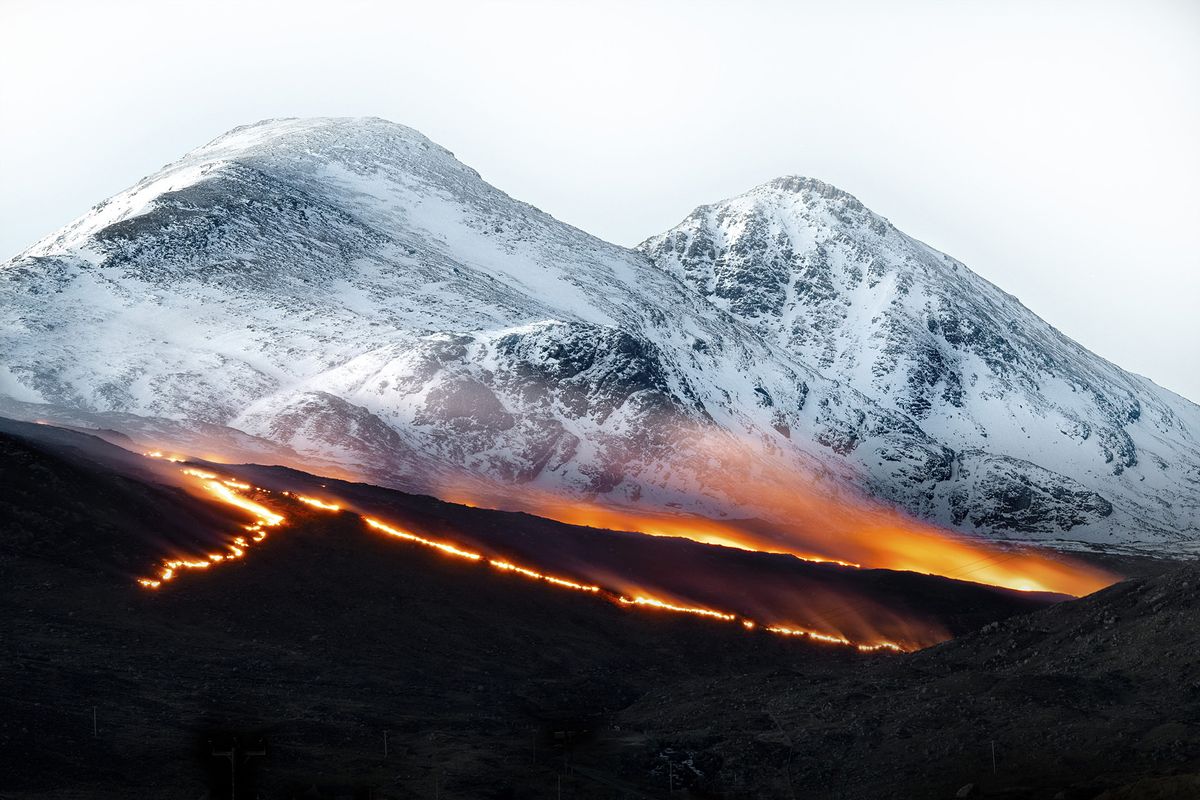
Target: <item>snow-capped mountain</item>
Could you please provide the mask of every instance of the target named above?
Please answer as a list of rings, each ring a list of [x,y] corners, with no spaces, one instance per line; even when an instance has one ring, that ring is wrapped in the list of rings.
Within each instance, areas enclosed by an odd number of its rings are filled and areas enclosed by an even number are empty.
[[[271,120],[236,129],[168,166],[0,266],[0,414],[102,423],[137,435],[209,442],[239,454],[270,453],[413,490],[478,479],[625,504],[680,507],[712,514],[749,514],[731,494],[726,448],[785,461],[796,475],[833,493],[855,487],[947,524],[1005,535],[1161,544],[1196,539],[1200,472],[1198,407],[1091,355],[959,264],[910,239],[842,193],[813,181],[787,178],[697,213],[637,251],[608,244],[506,195],[412,129],[375,119]]]
[[[756,329],[762,337],[828,376],[857,388],[884,407],[910,416],[924,431],[954,451],[952,478],[936,485],[929,508],[935,516],[958,525],[1048,533],[1056,530],[1122,528],[1141,536],[1196,531],[1200,514],[1200,409],[1188,401],[1089,352],[959,262],[906,235],[845,192],[814,179],[785,176],[720,203],[699,207],[676,227],[639,245],[655,264]]]

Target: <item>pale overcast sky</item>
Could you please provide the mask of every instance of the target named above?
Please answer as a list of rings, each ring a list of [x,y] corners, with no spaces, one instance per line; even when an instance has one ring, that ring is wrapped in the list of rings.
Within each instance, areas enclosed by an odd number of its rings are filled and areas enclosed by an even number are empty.
[[[6,258],[163,164],[238,124],[276,116],[376,115],[419,128],[505,191],[604,238],[629,246],[676,223],[692,209],[783,174],[813,175],[851,192],[904,231],[962,260],[1088,348],[1197,401],[1200,396],[1200,54],[1200,2],[890,2],[436,2],[85,2],[0,0],[0,258]]]

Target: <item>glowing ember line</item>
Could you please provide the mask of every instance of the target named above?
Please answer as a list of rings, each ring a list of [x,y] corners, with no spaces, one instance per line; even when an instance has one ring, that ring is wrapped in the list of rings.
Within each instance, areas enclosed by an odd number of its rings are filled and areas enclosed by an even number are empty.
[[[203,480],[217,480],[218,476],[214,473],[208,472],[193,468],[186,468],[182,470],[183,474],[202,479]]]
[[[489,565],[502,571],[518,574],[531,579],[542,581],[564,588],[586,592],[597,593],[601,591],[600,586],[582,584],[566,579],[541,573],[535,570],[506,561],[494,559],[486,559]],[[410,532],[394,528],[376,519],[363,517],[364,521],[370,526],[389,535],[426,546],[436,548],[455,556],[475,560],[482,560],[482,555],[462,550],[450,544],[424,538]],[[323,510],[340,511],[340,506],[299,495],[291,494],[296,499]]]
[[[494,560],[488,560],[490,565],[503,571],[513,572],[535,580],[541,580],[565,588],[588,592],[601,592],[600,586],[582,584],[572,581],[543,574],[536,571],[513,564],[509,562]]]
[[[735,620],[737,615],[698,607],[689,607],[670,604],[660,600],[644,596],[638,596],[632,599],[622,596],[618,598],[621,603],[628,605],[648,606],[674,612],[691,614],[729,621]]]
[[[200,480],[204,489],[217,497],[220,501],[254,515],[256,522],[242,527],[253,534],[253,542],[260,542],[266,537],[264,526],[272,527],[282,525],[285,520],[283,516],[260,504],[238,494],[236,490],[248,490],[254,488],[249,484],[219,476],[213,473],[193,468],[185,468],[182,473]],[[227,560],[235,560],[244,557],[250,544],[244,536],[235,536],[224,553],[209,553],[206,560],[180,558],[163,560],[161,569],[156,578],[140,578],[136,581],[145,588],[156,589],[178,577],[185,570],[202,570]],[[162,454],[155,451],[144,455],[156,458]]]
[[[853,644],[850,640],[842,636],[826,634],[806,629],[791,628],[780,626],[771,626],[766,628],[767,631],[778,634],[788,636],[801,636],[824,642],[846,645]]]
[[[251,535],[249,542],[245,536],[234,536],[225,553],[208,553],[207,560],[180,558],[164,560],[156,577],[136,579],[138,584],[149,589],[156,589],[177,578],[182,571],[208,569],[225,561],[243,558],[253,543],[261,542],[266,536],[264,528],[282,526],[286,520],[284,516],[238,493],[254,489],[250,484],[194,468],[185,468],[182,472],[201,481],[204,488],[220,501],[253,515],[256,522],[241,527]],[[595,594],[605,592],[600,586],[582,583],[544,573],[506,560],[489,558],[446,542],[429,539],[364,515],[363,521],[371,528],[393,537],[438,550],[450,556],[472,561],[482,561],[499,571],[550,584],[560,588]],[[738,620],[750,632],[759,626],[754,620],[732,613],[700,607],[678,605],[644,595],[631,597],[604,593],[624,605],[699,616],[725,622]],[[787,636],[802,637],[815,641],[854,647],[863,652],[874,652],[882,650],[903,651],[901,646],[887,641],[870,644],[855,643],[843,636],[823,633],[809,629],[772,625],[763,628],[770,633]],[[342,511],[341,505],[285,491],[282,494],[317,509],[330,512]],[[162,454],[155,451],[144,455],[157,458]]]
[[[883,650],[889,650],[902,653],[905,649],[894,643],[885,641],[873,644],[861,644],[855,643],[843,636],[830,635],[807,629],[792,628],[781,626],[770,626],[765,629],[772,633],[787,636],[798,636],[817,641],[835,644],[853,646],[864,652],[873,652]]]
[[[326,503],[318,499],[305,496],[292,494],[291,496],[303,503],[323,510],[336,512],[341,510],[340,505]]]
[[[205,484],[205,488],[224,502],[247,511],[259,519],[265,526],[280,526],[285,520],[283,516],[274,512],[262,505],[241,496],[222,483],[216,480],[208,480]]]
[[[160,451],[156,450],[143,453],[144,456],[157,459],[162,459],[176,463],[181,463],[186,460],[177,456],[169,456],[165,455]]]
[[[1116,575],[1057,554],[1023,546],[1015,548],[947,530],[854,492],[828,493],[800,477],[792,463],[777,463],[775,456],[750,443],[739,443],[720,438],[700,445],[701,451],[712,446],[713,465],[720,464],[724,475],[739,473],[728,465],[743,463],[755,481],[724,481],[723,497],[734,506],[762,511],[757,522],[676,513],[668,508],[614,506],[598,501],[568,500],[551,491],[510,487],[501,492],[466,484],[439,487],[439,498],[512,511],[522,511],[566,523],[610,530],[669,536],[764,553],[784,553],[807,561],[833,563],[841,566],[916,572],[1028,591],[1032,590],[1084,595],[1114,583]]]
[[[365,517],[363,518],[367,525],[390,536],[403,539],[429,547],[438,549],[452,556],[477,561],[483,558],[480,554],[463,550],[446,543],[423,538],[409,532],[394,528],[376,519]]]

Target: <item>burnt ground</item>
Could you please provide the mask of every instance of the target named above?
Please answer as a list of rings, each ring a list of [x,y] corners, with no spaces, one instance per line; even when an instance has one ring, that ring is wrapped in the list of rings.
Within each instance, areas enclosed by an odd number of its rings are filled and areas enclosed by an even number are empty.
[[[1200,621],[1197,616],[1200,569],[1138,563],[1140,577],[1090,597],[1017,616],[993,596],[979,607],[1001,620],[947,643],[907,656],[870,655],[741,631],[705,620],[632,611],[369,535],[355,516],[287,512],[299,522],[261,555],[150,594],[131,584],[131,574],[162,549],[162,535],[199,536],[223,523],[211,510],[131,467],[123,471],[76,438],[50,443],[10,430],[0,444],[0,797],[228,798],[228,762],[211,757],[237,736],[240,748],[266,751],[239,767],[239,797],[336,797],[562,798],[952,797],[969,783],[985,797],[1041,798],[1195,797],[1200,761]],[[951,582],[928,585],[953,593]]]

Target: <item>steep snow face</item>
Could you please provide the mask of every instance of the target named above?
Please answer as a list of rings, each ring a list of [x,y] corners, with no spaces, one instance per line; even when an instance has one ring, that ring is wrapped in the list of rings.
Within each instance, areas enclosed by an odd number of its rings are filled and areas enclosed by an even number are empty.
[[[701,296],[750,325],[764,339],[834,379],[857,388],[884,407],[913,418],[923,431],[955,451],[952,479],[940,482],[928,510],[942,521],[969,529],[1021,531],[1040,536],[1063,535],[1107,541],[1111,538],[1195,538],[1200,528],[1200,407],[1088,352],[959,262],[907,236],[846,193],[813,179],[790,177],[769,182],[733,199],[699,208],[677,226],[639,246],[661,270],[684,281]]]
[[[105,425],[144,436],[207,444],[252,461],[269,456],[423,492],[467,484],[525,486],[541,492],[721,515],[769,515],[728,488],[780,473],[828,493],[864,491],[960,529],[1009,536],[1161,545],[1195,539],[1199,481],[1196,407],[1090,355],[959,264],[906,237],[847,195],[817,182],[787,178],[697,213],[638,252],[606,243],[507,196],[418,132],[377,119],[270,120],[231,131],[121,193],[0,267],[0,414]]]
[[[826,378],[634,251],[607,244],[505,195],[416,131],[376,119],[273,120],[236,129],[140,182],[0,267],[0,394],[7,414],[78,420],[120,419],[121,428],[182,434],[217,426],[317,464],[334,464],[373,480],[427,491],[468,476],[626,502],[667,503],[708,513],[755,513],[732,507],[721,490],[731,480],[711,448],[714,434],[758,448],[835,487],[848,483],[925,511],[950,470],[953,454],[904,416]]]

